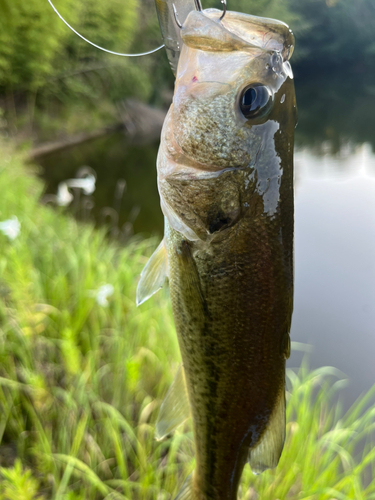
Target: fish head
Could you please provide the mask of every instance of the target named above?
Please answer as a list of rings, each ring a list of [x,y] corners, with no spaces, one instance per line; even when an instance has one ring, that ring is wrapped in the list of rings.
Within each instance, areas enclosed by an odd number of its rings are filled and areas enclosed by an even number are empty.
[[[270,200],[264,200],[264,211],[271,215],[277,211],[279,179],[270,191],[269,178],[280,177],[280,172],[289,164],[292,169],[293,138],[296,121],[296,106],[292,70],[289,62],[294,46],[294,37],[288,26],[281,22],[229,11],[221,22],[220,11],[211,9],[201,12],[191,11],[181,30],[183,45],[178,65],[173,103],[170,111],[165,138],[167,148],[173,160],[164,171],[162,161],[159,170],[159,177],[168,178],[169,187],[173,185],[171,192],[160,187],[163,210],[171,222],[173,210],[179,218],[188,211],[185,206],[166,208],[167,204],[176,206],[172,191],[180,188],[185,181],[181,196],[186,199],[190,192],[192,202],[201,206],[193,208],[195,213],[201,212],[200,220],[208,213],[222,213],[225,224],[213,222],[203,222],[201,228],[194,227],[194,232],[201,240],[217,226],[220,230],[233,224],[243,212],[238,200],[247,198],[238,192],[256,184],[262,192],[269,191]],[[212,185],[220,186],[216,174],[245,168],[249,180],[232,186],[234,201],[232,195],[227,194],[222,207],[217,209],[217,197]],[[202,202],[198,202],[195,191],[201,193]],[[172,222],[172,226],[183,232],[177,223]],[[226,193],[231,191],[230,185],[226,183]],[[189,182],[201,179],[200,185]],[[204,181],[210,186],[205,192]],[[190,222],[190,227],[196,225],[196,221]],[[285,159],[282,166],[279,158]],[[229,209],[232,215],[225,216]]]
[[[293,85],[285,85],[292,75],[289,59],[293,49],[293,35],[287,26],[282,23],[274,21],[271,27],[278,28],[271,31],[267,23],[251,16],[229,12],[221,23],[217,21],[217,11],[210,10],[202,12],[191,11],[180,34],[184,43],[177,72],[173,110],[174,136],[176,141],[186,155],[210,169],[245,166],[252,160],[249,145],[253,137],[250,129],[269,120],[283,122],[296,119],[293,109],[295,105]],[[277,106],[283,99],[282,106]]]

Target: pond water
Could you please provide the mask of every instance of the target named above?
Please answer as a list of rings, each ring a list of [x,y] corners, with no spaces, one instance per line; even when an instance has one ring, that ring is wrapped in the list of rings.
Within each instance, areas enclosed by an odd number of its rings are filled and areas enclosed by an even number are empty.
[[[375,383],[375,163],[375,156],[370,145],[366,144],[334,156],[316,156],[307,147],[296,151],[295,258],[295,304],[291,335],[292,340],[311,344],[314,348],[310,358],[312,366],[332,365],[343,371],[349,378],[350,400]],[[294,352],[289,361],[289,366],[298,366],[301,357]]]
[[[375,144],[375,87],[371,75],[360,74],[354,75],[332,75],[302,83],[296,78],[296,86],[299,111],[299,124],[296,131],[295,178],[295,304],[291,336],[293,341],[312,345],[310,367],[330,365],[340,369],[349,379],[346,401],[350,402],[375,383]],[[59,182],[74,177],[79,167],[89,165],[97,173],[97,188],[91,199],[85,196],[84,203],[73,202],[73,209],[78,217],[110,222],[115,233],[118,227],[126,237],[132,231],[146,235],[154,234],[161,237],[163,224],[156,184],[156,157],[159,143],[144,144],[132,144],[120,133],[40,158],[48,193],[55,193]],[[295,350],[287,364],[293,368],[300,364],[303,354]],[[126,192],[120,196],[122,178],[127,182]]]

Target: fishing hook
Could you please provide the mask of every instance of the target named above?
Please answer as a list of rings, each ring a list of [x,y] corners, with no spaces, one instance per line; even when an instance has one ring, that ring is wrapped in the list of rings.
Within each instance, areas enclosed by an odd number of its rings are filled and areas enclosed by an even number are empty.
[[[219,20],[220,21],[222,21],[224,18],[227,12],[227,1],[225,0],[221,0],[221,2],[223,6],[223,12]]]
[[[53,4],[51,0],[47,0],[50,5],[59,18],[64,22],[66,26],[78,36],[86,42],[96,48],[108,53],[119,56],[128,57],[134,57],[143,56],[147,55],[152,54],[164,48],[164,44],[150,51],[141,53],[133,54],[121,53],[112,51],[104,48],[90,41],[83,36],[74,29],[62,16]],[[200,0],[195,0],[198,1]]]
[[[172,4],[174,15],[175,21],[177,25],[181,30],[182,28],[183,27],[178,18],[178,16],[176,8],[174,3]]]
[[[176,23],[180,29],[183,27],[178,18],[177,10],[174,3],[172,5],[175,19]],[[223,20],[226,14],[227,10],[227,1],[225,0],[221,0],[221,2],[223,6],[223,12],[220,18],[219,17],[219,21]],[[194,0],[196,5],[196,10],[200,12],[202,11],[202,6],[200,0]]]

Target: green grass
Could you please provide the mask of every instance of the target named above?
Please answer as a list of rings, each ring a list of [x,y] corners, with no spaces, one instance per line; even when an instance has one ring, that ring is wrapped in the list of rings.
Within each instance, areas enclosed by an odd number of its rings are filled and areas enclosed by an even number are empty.
[[[178,365],[179,353],[168,301],[163,291],[139,308],[135,308],[135,291],[139,273],[158,242],[135,240],[124,248],[106,239],[104,232],[79,223],[62,213],[39,204],[42,185],[24,164],[21,157],[2,144],[0,164],[0,222],[16,214],[21,224],[21,233],[12,241],[0,232],[0,466],[0,500],[92,500],[97,499],[172,500],[194,465],[192,436],[189,425],[164,442],[156,442],[153,436],[158,407]],[[333,369],[309,370],[303,367],[298,374],[288,372],[287,440],[279,468],[254,477],[247,466],[244,473],[240,496],[242,500],[320,500],[342,499],[375,500],[375,483],[370,480],[375,472],[375,453],[372,441],[375,418],[374,392],[365,395],[344,415],[335,395],[342,385]],[[97,304],[94,291],[104,284],[111,284],[115,288],[107,307]]]

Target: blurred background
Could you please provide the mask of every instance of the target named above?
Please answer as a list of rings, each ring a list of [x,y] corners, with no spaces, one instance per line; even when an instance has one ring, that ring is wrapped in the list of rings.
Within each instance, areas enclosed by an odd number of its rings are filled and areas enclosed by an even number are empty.
[[[18,456],[37,473],[27,479],[21,467],[8,482],[17,489],[0,490],[0,499],[20,499],[21,478],[36,482],[35,492],[22,498],[92,499],[105,498],[168,499],[182,479],[180,471],[190,463],[191,443],[188,439],[179,455],[174,440],[156,447],[149,439],[155,412],[177,366],[179,356],[168,303],[163,293],[138,310],[133,306],[139,272],[164,232],[156,183],[156,162],[161,126],[172,99],[174,79],[164,51],[140,58],[123,58],[101,52],[82,41],[63,24],[45,0],[0,0],[0,188],[0,341],[1,377],[0,465],[9,467]],[[295,307],[291,336],[294,343],[288,367],[299,368],[307,352],[311,370],[330,365],[341,371],[329,372],[348,381],[341,400],[346,409],[375,383],[375,0],[227,0],[229,9],[282,20],[291,26],[297,42],[292,61],[295,78],[299,120],[296,132],[295,165]],[[99,45],[118,52],[149,51],[162,43],[153,0],[55,0],[55,5],[68,22],[84,36]],[[262,490],[262,499],[293,498],[373,498],[374,490],[347,489],[344,496],[310,490],[321,480],[319,474],[296,489],[302,468],[291,479],[291,489],[276,493],[266,482],[251,487],[243,498],[254,500]],[[336,491],[344,492],[341,474],[345,464],[338,458]],[[221,8],[220,1],[202,0],[203,6]],[[14,233],[4,230],[15,215],[20,226],[12,225]],[[364,484],[370,484],[374,475],[366,468]],[[165,480],[165,464],[173,471],[173,479]],[[293,469],[287,461],[280,474]],[[357,442],[352,450],[364,449]]]

